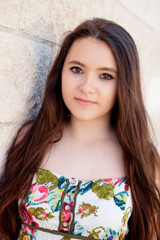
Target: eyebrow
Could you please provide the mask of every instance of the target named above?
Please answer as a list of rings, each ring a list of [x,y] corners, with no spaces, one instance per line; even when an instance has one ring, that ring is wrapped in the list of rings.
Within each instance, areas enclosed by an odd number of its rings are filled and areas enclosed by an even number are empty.
[[[103,67],[96,69],[99,70],[109,71],[113,72],[117,74],[117,72],[114,68],[108,67]],[[68,63],[69,64],[76,64],[83,67],[86,67],[84,64],[76,60],[73,60]]]

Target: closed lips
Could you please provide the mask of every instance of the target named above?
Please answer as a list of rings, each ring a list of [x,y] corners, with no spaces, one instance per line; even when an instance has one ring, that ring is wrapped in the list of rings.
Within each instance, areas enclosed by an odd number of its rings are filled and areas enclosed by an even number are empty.
[[[96,103],[94,102],[89,100],[78,98],[76,98],[77,100],[82,101],[88,103]]]

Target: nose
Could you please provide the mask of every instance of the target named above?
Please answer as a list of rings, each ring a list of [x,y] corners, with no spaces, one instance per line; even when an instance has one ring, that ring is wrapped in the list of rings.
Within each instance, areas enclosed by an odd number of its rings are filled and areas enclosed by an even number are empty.
[[[95,76],[94,76],[91,74],[89,75],[84,76],[83,80],[80,85],[80,88],[81,92],[88,93],[92,94],[93,93],[96,91],[95,80]]]

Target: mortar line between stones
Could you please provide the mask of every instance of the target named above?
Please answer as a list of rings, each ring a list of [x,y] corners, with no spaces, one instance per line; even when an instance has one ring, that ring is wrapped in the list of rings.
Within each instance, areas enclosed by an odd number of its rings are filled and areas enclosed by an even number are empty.
[[[147,26],[145,27],[147,27],[154,32],[155,32],[160,35],[160,31],[159,31],[149,24],[142,18],[137,15],[128,8],[122,3],[119,1],[118,0],[118,4],[122,6],[122,7],[126,9],[126,11],[131,12],[129,13],[135,16],[135,17],[145,25]]]
[[[5,32],[9,34],[14,35],[18,37],[20,37],[30,40],[40,43],[45,43],[51,46],[52,47],[56,45],[56,46],[60,46],[59,45],[58,43],[49,41],[50,40],[43,39],[39,37],[37,37],[31,34],[20,31],[22,30],[17,29],[13,29],[6,27],[0,25],[0,30],[1,32]]]

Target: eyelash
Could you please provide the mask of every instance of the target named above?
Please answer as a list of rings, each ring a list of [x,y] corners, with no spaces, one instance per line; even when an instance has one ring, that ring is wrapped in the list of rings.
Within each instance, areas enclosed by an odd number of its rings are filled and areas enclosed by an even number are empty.
[[[69,69],[75,74],[83,74],[79,72],[82,71],[79,67],[77,67],[75,66]],[[109,80],[113,79],[113,76],[107,73],[103,73],[102,75],[106,75],[107,77],[105,78],[99,77],[104,80]],[[78,73],[77,70],[80,70]],[[75,69],[76,69],[76,70],[75,71]]]

